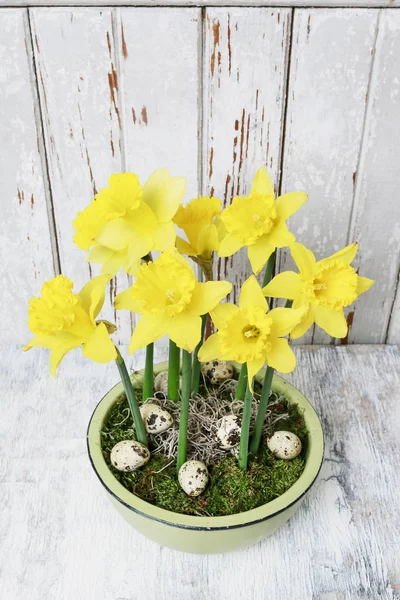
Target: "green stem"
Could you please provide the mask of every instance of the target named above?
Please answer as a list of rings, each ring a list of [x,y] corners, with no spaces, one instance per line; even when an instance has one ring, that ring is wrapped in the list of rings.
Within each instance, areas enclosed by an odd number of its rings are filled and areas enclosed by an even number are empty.
[[[265,287],[271,280],[273,276],[275,267],[276,257],[276,249],[271,255],[268,260],[266,265],[263,282],[262,287]]]
[[[183,349],[182,356],[182,393],[180,415],[179,437],[178,442],[178,447],[177,470],[179,471],[180,467],[186,462],[187,446],[187,432],[188,424],[189,404],[191,393],[191,380],[192,358],[192,354]]]
[[[235,399],[241,401],[244,399],[246,389],[247,385],[247,365],[248,364],[244,363],[243,364],[240,371],[237,389]]]
[[[287,300],[285,304],[285,308],[292,308],[293,300]]]
[[[261,440],[266,410],[269,402],[269,398],[274,371],[272,367],[267,367],[265,374],[256,420],[250,447],[250,454],[256,455],[258,452]]]
[[[143,400],[145,401],[153,396],[153,392],[154,390],[153,386],[154,382],[153,363],[154,349],[154,344],[152,343],[147,345],[146,350],[146,354],[144,374],[143,387]]]
[[[245,396],[243,414],[241,428],[241,434],[239,450],[239,465],[240,469],[245,470],[247,469],[248,457],[249,435],[251,415],[252,403],[253,396],[248,385],[247,387]]]
[[[202,316],[201,337],[200,341],[196,347],[194,351],[193,358],[192,383],[192,389],[193,393],[197,394],[199,390],[200,378],[200,363],[198,359],[198,354],[199,350],[203,343],[206,326],[207,318],[207,314]]]
[[[171,339],[169,342],[169,350],[168,373],[168,398],[173,401],[177,402],[179,399],[179,380],[180,358],[180,350]]]
[[[117,354],[116,363],[119,371],[126,395],[135,427],[137,440],[146,446],[148,445],[145,427],[139,408],[132,383],[124,361],[118,349],[116,347]]]

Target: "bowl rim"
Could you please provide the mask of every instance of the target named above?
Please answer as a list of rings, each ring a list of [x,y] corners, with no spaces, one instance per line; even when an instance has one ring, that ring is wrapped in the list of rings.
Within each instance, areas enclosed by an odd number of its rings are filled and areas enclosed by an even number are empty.
[[[298,480],[281,496],[265,504],[251,510],[226,516],[196,516],[177,513],[158,507],[143,500],[129,491],[118,481],[110,470],[104,458],[101,448],[101,429],[103,422],[111,407],[124,389],[121,382],[112,387],[98,403],[91,416],[87,431],[87,449],[91,465],[101,483],[113,499],[137,515],[163,524],[183,529],[202,531],[213,531],[233,529],[254,525],[273,518],[299,502],[316,481],[322,465],[324,452],[324,436],[319,418],[315,410],[307,399],[298,389],[278,375],[274,374],[272,385],[272,390],[286,395],[291,402],[295,402],[303,409],[308,431],[308,442],[305,468]],[[166,362],[155,366],[155,372],[164,370]],[[262,369],[256,377],[261,383],[266,369]],[[144,370],[136,372],[139,382]]]

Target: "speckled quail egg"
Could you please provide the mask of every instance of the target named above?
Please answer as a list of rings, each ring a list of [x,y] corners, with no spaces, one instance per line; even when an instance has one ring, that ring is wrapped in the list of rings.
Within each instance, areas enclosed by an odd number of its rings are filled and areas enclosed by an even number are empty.
[[[160,433],[166,431],[173,423],[173,419],[170,413],[156,404],[151,402],[143,404],[140,408],[140,412],[144,422],[147,433],[154,434]]]
[[[267,444],[269,449],[276,458],[287,460],[293,459],[299,455],[302,449],[302,445],[301,441],[297,435],[288,431],[276,431],[271,437],[267,439]]]
[[[223,361],[215,360],[208,362],[203,365],[201,371],[206,380],[212,384],[215,385],[221,384],[225,381],[233,378],[234,370],[232,366],[229,362]]]
[[[162,371],[155,377],[154,384],[154,388],[155,392],[160,392],[164,394],[166,397],[168,394],[168,371]],[[180,382],[180,390],[181,388],[181,376],[179,380]]]
[[[196,460],[189,460],[183,464],[179,470],[178,476],[179,484],[186,494],[193,497],[201,494],[204,490],[208,482],[208,471],[206,466],[203,462]]]
[[[119,442],[112,448],[110,457],[111,463],[116,469],[120,471],[131,472],[145,465],[150,460],[150,452],[146,446],[139,442],[134,440],[124,440]]]
[[[240,443],[241,429],[241,422],[239,417],[235,415],[227,415],[222,417],[219,423],[219,426],[216,435],[220,442],[220,446],[225,449],[230,449],[236,446]]]

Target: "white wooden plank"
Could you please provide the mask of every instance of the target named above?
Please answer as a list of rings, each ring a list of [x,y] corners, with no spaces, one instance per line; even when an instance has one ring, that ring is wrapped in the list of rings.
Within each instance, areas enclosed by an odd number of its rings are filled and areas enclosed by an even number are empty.
[[[0,10],[0,170],[2,182],[0,232],[0,274],[2,285],[1,320],[2,324],[2,338],[13,343],[26,344],[31,336],[26,324],[27,320],[28,298],[39,293],[43,281],[55,276],[46,206],[46,186],[45,161],[40,126],[40,116],[38,108],[26,10]]]
[[[382,11],[376,45],[376,51],[369,94],[368,112],[365,130],[363,148],[357,178],[354,218],[352,224],[355,239],[360,242],[360,254],[357,263],[360,272],[376,280],[376,285],[355,304],[353,325],[349,337],[349,342],[374,343],[385,342],[389,320],[397,285],[400,261],[400,205],[398,200],[400,181],[399,171],[400,157],[400,73],[398,61],[400,54],[400,13],[394,10]],[[399,328],[400,312],[398,301],[390,321],[391,325],[388,338],[392,342],[400,342]]]
[[[286,65],[289,37],[291,12],[287,9],[242,8],[228,9],[210,9],[206,11],[204,71],[204,110],[203,115],[204,133],[203,194],[219,197],[226,206],[234,196],[244,195],[250,191],[251,181],[257,169],[262,165],[267,167],[277,185],[280,165],[282,120],[284,104]],[[237,300],[239,287],[251,272],[246,250],[232,257],[219,259],[215,268],[218,278],[226,278],[234,283],[231,300]]]
[[[295,11],[291,60],[283,177],[283,191],[302,190],[309,192],[308,204],[290,219],[290,228],[300,242],[311,248],[318,258],[322,258],[345,246],[347,242],[361,141],[373,47],[378,15],[377,11],[357,10],[300,9]],[[292,262],[286,249],[280,255],[280,271],[292,268]],[[318,330],[314,340],[327,343],[329,338]],[[312,328],[299,342],[306,343],[312,340],[313,332]]]
[[[243,6],[282,7],[353,7],[357,8],[368,7],[398,7],[400,4],[400,0],[317,0],[275,0],[157,0],[157,6],[225,6],[234,7]],[[2,0],[5,6],[82,6],[82,0]],[[86,6],[118,6],[122,4],[121,0],[84,0]],[[123,0],[123,6],[154,6],[154,0]]]
[[[110,9],[83,8],[79,9],[39,9],[31,9],[34,45],[40,88],[44,127],[55,213],[62,272],[73,279],[78,290],[93,275],[99,273],[99,266],[86,264],[84,253],[74,245],[72,222],[77,212],[87,206],[97,192],[107,184],[107,179],[112,173],[124,170],[124,162],[121,147],[122,116],[120,111],[112,13]],[[102,315],[114,322],[115,318],[112,302],[116,294],[128,285],[127,276],[122,274],[113,280]],[[128,341],[131,329],[129,313],[121,312],[116,315],[117,324],[120,328],[115,338]]]
[[[4,349],[0,356],[0,372],[8,401],[4,404],[0,426],[1,480],[0,511],[0,554],[4,559],[0,574],[0,597],[11,600],[96,599],[153,600],[158,597],[179,600],[245,600],[260,598],[311,600],[398,600],[400,596],[400,551],[399,474],[400,448],[398,432],[400,425],[400,350],[393,347],[346,346],[314,349],[296,348],[298,368],[289,378],[311,400],[323,422],[326,446],[324,464],[318,480],[295,516],[273,536],[246,550],[224,555],[201,556],[176,553],[150,542],[123,521],[106,497],[88,462],[85,439],[86,426],[96,402],[118,378],[115,364],[101,365],[89,362],[78,352],[71,353],[63,360],[57,380],[49,377],[47,352],[37,350],[22,355],[18,349]]]
[[[199,191],[198,178],[198,118],[197,109],[198,75],[198,39],[201,34],[201,13],[199,9],[121,8],[118,12],[119,57],[122,80],[122,94],[125,130],[126,168],[140,174],[144,181],[157,168],[168,168],[171,174],[187,177],[187,199],[197,196]]]

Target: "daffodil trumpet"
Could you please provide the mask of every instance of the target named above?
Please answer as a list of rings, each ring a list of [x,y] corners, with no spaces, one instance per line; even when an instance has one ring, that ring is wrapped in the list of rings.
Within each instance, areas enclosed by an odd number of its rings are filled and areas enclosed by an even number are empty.
[[[145,427],[139,408],[136,398],[135,392],[124,360],[118,349],[116,348],[117,356],[115,360],[119,371],[125,392],[132,417],[135,426],[136,436],[138,441],[147,446],[148,442]]]
[[[182,354],[182,388],[180,414],[179,434],[178,443],[177,472],[186,461],[187,455],[187,434],[189,410],[189,404],[191,395],[192,373],[192,354],[183,349]]]

